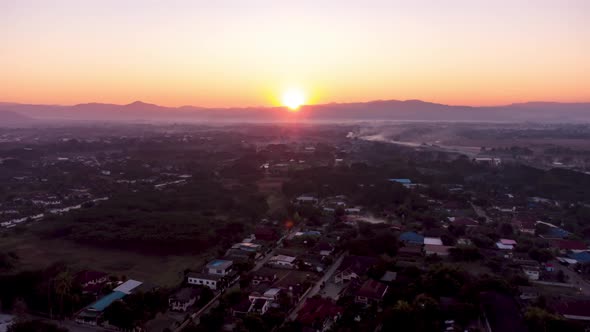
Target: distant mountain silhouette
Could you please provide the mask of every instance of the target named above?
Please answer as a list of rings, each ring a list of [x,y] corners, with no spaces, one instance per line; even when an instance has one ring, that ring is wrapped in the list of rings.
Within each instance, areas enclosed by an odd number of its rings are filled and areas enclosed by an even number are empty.
[[[379,100],[370,102],[348,103],[335,103],[303,106],[297,113],[288,113],[281,107],[215,108],[207,108],[192,106],[166,107],[138,101],[125,105],[94,103],[81,104],[70,106],[48,105],[35,105],[8,103],[0,103],[0,111],[15,112],[36,119],[53,119],[113,121],[130,121],[137,122],[168,121],[172,122],[185,121],[258,121],[263,122],[286,121],[293,118],[303,121],[364,121],[387,120],[414,121],[472,121],[533,122],[590,122],[590,103],[531,102],[491,107],[455,106],[415,100]]]
[[[28,126],[35,121],[29,117],[16,112],[10,111],[3,111],[2,109],[5,104],[0,104],[0,127]]]

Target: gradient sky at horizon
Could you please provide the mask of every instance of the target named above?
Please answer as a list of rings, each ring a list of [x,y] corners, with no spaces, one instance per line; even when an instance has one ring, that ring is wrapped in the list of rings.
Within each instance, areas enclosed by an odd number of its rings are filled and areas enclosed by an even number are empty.
[[[276,1],[105,0],[101,1],[63,0],[0,0],[0,101],[31,103],[71,104],[86,102],[126,103],[137,100],[171,106],[198,105],[207,107],[277,105],[282,91],[290,87],[300,87],[308,96],[308,103],[348,102],[381,99],[417,99],[450,104],[493,105],[536,100],[574,102],[590,102],[590,0],[492,0],[406,1],[384,0],[347,1],[325,0]]]

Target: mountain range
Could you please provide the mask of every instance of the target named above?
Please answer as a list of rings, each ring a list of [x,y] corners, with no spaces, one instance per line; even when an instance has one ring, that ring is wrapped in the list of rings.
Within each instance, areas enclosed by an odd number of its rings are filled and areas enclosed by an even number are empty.
[[[18,125],[69,120],[73,121],[142,122],[200,122],[205,121],[228,122],[278,122],[295,120],[300,121],[314,121],[335,122],[388,120],[395,121],[467,121],[484,122],[488,121],[511,122],[590,122],[590,103],[532,102],[489,107],[459,106],[446,105],[416,100],[382,100],[378,101],[351,103],[338,103],[302,106],[298,112],[287,112],[283,107],[214,108],[194,107],[196,106],[168,107],[138,101],[124,105],[97,103],[90,103],[67,106],[55,105],[40,105],[9,103],[0,103],[0,125]]]

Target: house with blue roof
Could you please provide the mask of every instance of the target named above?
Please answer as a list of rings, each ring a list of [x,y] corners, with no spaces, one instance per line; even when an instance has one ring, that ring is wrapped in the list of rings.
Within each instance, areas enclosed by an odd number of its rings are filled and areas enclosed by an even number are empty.
[[[423,245],[424,243],[424,236],[421,235],[415,232],[405,232],[400,234],[399,239],[402,243],[403,242],[407,244],[418,245]]]
[[[557,227],[553,227],[548,230],[546,234],[541,235],[541,237],[548,239],[563,239],[568,237],[572,234],[571,233],[563,229]]]
[[[579,263],[583,264],[588,263],[590,263],[590,252],[586,251],[581,251],[583,252],[573,253],[568,256],[568,257],[572,259],[574,259]]]
[[[407,185],[412,184],[412,181],[410,179],[404,178],[390,178],[392,179],[388,179],[388,181],[393,182],[399,183],[403,185]]]
[[[75,321],[82,324],[97,326],[101,323],[103,313],[105,309],[115,302],[122,299],[129,294],[130,294],[143,283],[135,280],[128,280],[120,285],[112,292],[94,302],[78,313],[75,318]]]

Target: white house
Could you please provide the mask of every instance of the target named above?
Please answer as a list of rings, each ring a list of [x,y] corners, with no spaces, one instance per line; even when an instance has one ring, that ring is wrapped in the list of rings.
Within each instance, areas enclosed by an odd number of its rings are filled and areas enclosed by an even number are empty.
[[[442,246],[443,244],[442,240],[439,238],[429,237],[425,237],[424,240],[424,244],[427,245],[435,245]]]
[[[217,290],[217,289],[221,288],[221,284],[223,277],[222,275],[201,273],[196,272],[192,272],[187,275],[187,280],[188,284],[195,285],[200,285],[205,286],[213,290]]]
[[[529,280],[539,280],[540,269],[536,266],[524,266],[522,267],[523,271]]]
[[[283,255],[277,255],[275,256],[270,258],[267,264],[277,267],[285,268],[289,269],[293,269],[296,267],[295,264],[296,257]]]

